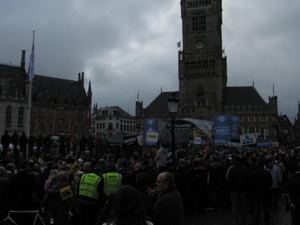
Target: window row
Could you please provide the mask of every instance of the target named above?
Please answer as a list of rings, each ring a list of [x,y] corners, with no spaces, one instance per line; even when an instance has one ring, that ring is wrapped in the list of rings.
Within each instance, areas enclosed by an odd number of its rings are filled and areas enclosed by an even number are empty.
[[[185,68],[188,69],[192,69],[207,68],[214,68],[215,66],[215,61],[213,60],[208,60],[210,61],[205,60],[204,61],[190,62],[186,62],[185,64]]]
[[[211,0],[189,0],[191,1],[187,1],[187,7],[201,6],[210,5],[211,5]]]

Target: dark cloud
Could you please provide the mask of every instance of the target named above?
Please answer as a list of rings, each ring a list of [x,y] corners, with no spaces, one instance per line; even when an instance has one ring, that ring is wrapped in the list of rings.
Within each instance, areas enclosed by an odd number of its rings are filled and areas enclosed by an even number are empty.
[[[36,59],[35,70],[37,74],[76,80],[78,72],[85,71],[85,85],[88,86],[88,80],[92,80],[93,104],[98,103],[98,106],[117,105],[134,115],[135,103],[139,90],[139,99],[144,102],[144,108],[162,91],[169,91],[178,90],[178,51],[176,44],[181,38],[182,31],[181,27],[180,0],[156,0],[150,1],[130,0],[124,1],[82,0],[62,1],[58,0],[48,1],[31,0],[31,1],[16,0],[2,2],[1,6],[0,35],[0,62],[19,64],[21,57],[21,50],[25,49],[27,53],[26,61],[28,65],[32,39],[32,30],[35,30]],[[223,43],[228,60],[228,86],[235,86],[255,86],[263,98],[267,101],[269,96],[273,95],[273,82],[275,86],[275,93],[279,98],[279,112],[287,114],[292,122],[296,115],[298,102],[297,91],[299,84],[297,77],[300,67],[298,62],[300,49],[298,42],[300,38],[300,32],[298,28],[300,1],[290,1],[288,5],[278,0],[269,1],[263,0],[242,1],[238,0],[224,0],[223,5]]]

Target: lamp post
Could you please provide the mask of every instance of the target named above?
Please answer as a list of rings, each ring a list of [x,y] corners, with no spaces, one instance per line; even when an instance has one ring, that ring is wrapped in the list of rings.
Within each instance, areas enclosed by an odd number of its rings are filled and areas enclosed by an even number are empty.
[[[210,131],[212,139],[212,146],[211,146],[214,151],[214,145],[215,147],[214,143],[215,129],[213,125]]]
[[[175,135],[174,131],[175,117],[176,112],[177,114],[179,100],[177,96],[176,97],[176,92],[173,92],[170,97],[167,101],[168,101],[168,108],[171,118],[171,142],[172,160],[172,164],[175,165]]]

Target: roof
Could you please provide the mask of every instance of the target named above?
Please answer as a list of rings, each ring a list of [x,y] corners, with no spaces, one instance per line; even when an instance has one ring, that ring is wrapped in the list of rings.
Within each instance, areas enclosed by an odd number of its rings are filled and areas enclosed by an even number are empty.
[[[25,70],[19,66],[15,65],[11,66],[13,65],[0,64],[0,79],[2,83],[3,81],[7,84],[6,89],[6,95],[15,96],[17,92],[20,97],[21,91],[24,97],[25,95],[25,91],[26,81],[27,75]]]
[[[109,111],[111,110],[114,112],[112,112],[114,116],[118,116],[122,118],[126,118],[131,119],[135,118],[135,117],[131,115],[118,106],[105,106],[107,107],[102,107],[93,111],[93,116],[91,117],[95,118],[99,116],[107,116],[109,115]]]
[[[162,92],[145,108],[148,109],[163,109],[168,110],[168,103],[167,101],[170,97],[172,93],[176,93],[176,97],[178,97],[178,91],[174,92],[174,91],[172,92]]]
[[[196,126],[197,127],[203,132],[207,135],[210,135],[210,130],[211,130],[213,126],[213,122],[212,121],[196,119],[187,118],[183,118],[185,119],[176,120],[176,124],[179,124],[190,123]]]
[[[223,102],[224,106],[232,106],[251,105],[266,105],[266,103],[257,91],[254,86],[249,86],[241,87],[243,86],[239,86],[237,87],[228,87],[224,88],[224,97]]]
[[[122,131],[121,131],[111,137],[109,139],[108,137],[108,142],[111,143],[119,143],[123,142],[123,137],[129,136],[128,135],[126,132]]]
[[[57,103],[60,96],[63,100],[63,104],[68,106],[77,105],[79,98],[82,98],[82,102],[84,106],[88,107],[88,99],[84,88],[81,81],[77,81],[45,76],[39,75],[35,75],[33,82],[33,89],[32,87],[33,93],[33,102],[37,102],[39,100],[45,104],[52,103]],[[42,96],[38,96],[39,92],[43,94]]]

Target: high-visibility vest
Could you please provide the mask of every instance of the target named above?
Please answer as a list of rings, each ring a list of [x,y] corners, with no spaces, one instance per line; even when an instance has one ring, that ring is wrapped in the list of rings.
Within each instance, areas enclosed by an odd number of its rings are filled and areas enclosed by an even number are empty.
[[[89,173],[87,174],[83,174],[80,180],[79,187],[79,195],[84,196],[85,196],[98,200],[99,198],[99,194],[97,189],[98,185],[101,180],[101,179],[97,174],[93,173]]]
[[[110,193],[115,193],[121,186],[122,175],[116,172],[109,172],[103,175],[104,182],[104,186],[103,191],[104,195],[108,197]]]

